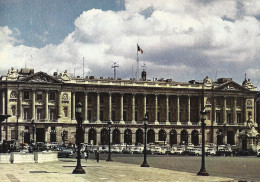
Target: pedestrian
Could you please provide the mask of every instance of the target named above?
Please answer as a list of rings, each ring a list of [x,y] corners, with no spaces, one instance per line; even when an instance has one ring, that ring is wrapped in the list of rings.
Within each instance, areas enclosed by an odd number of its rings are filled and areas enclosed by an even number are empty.
[[[85,152],[85,156],[86,162],[89,156],[89,152],[86,148]]]
[[[97,162],[99,162],[99,151],[96,151],[95,153]]]

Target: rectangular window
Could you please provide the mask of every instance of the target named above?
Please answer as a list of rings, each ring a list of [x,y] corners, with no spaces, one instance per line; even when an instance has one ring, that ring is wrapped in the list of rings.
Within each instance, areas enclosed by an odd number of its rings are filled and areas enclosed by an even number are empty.
[[[29,114],[29,108],[24,108],[23,113],[23,119],[25,120],[30,119]]]
[[[227,106],[231,106],[232,105],[231,102],[231,98],[227,98],[226,100],[226,104]]]
[[[216,112],[216,122],[219,123],[223,123],[221,120],[221,113],[220,112]]]
[[[104,113],[102,109],[100,112],[100,120],[103,121],[104,121]]]
[[[169,123],[171,120],[171,112],[168,112]]]
[[[56,97],[56,96],[55,92],[51,91],[49,95],[49,100],[50,100],[54,101]]]
[[[114,110],[113,112],[112,110],[112,121],[115,121],[116,119],[115,115],[116,115]]]
[[[65,141],[69,140],[68,139],[68,131],[63,130],[65,131],[63,131]]]
[[[112,97],[112,104],[115,104],[116,100],[116,98],[114,97]]]
[[[216,99],[216,105],[219,106],[221,105],[221,99],[222,98],[218,97]]]
[[[231,113],[227,113],[227,123],[232,123]]]
[[[138,113],[139,112],[135,111],[135,121],[138,121]]]
[[[11,108],[12,114],[12,116],[16,116],[16,106],[12,106]]]
[[[30,99],[30,92],[28,91],[24,91],[23,94],[23,99],[25,100],[28,99],[26,100]]]
[[[37,92],[36,99],[37,100],[42,100],[42,92]]]
[[[126,111],[123,111],[123,120],[126,121],[127,120],[126,115],[127,115]]]
[[[92,103],[92,96],[88,96],[88,103]]]
[[[242,116],[241,118],[241,113],[237,113],[237,123],[242,123],[242,118],[241,120]]]
[[[43,110],[41,109],[37,109],[37,118],[38,120],[43,119]]]
[[[88,110],[88,120],[91,121],[92,119],[92,111],[90,110]]]
[[[161,120],[160,112],[157,112],[157,119],[159,123]]]
[[[100,104],[104,104],[104,97],[102,96],[100,96]]]
[[[237,98],[236,106],[237,105],[238,106],[242,106],[242,99],[241,98]]]
[[[16,139],[16,130],[11,130],[11,139]]]
[[[55,116],[56,110],[54,109],[50,109],[50,114],[49,112],[50,117],[49,115],[50,120],[55,120],[56,119]]]

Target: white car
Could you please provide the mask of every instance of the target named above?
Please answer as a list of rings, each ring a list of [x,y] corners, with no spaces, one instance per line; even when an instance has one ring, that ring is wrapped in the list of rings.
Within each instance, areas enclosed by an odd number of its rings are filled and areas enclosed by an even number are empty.
[[[208,148],[206,151],[206,155],[211,155],[212,156],[216,155],[216,150],[213,148]]]
[[[151,153],[154,154],[158,154],[156,155],[162,154],[162,150],[161,147],[155,147],[151,149]]]
[[[183,148],[176,148],[178,149],[174,151],[174,155],[181,155],[183,152],[184,151]]]
[[[135,147],[132,151],[133,154],[142,154],[143,149],[140,147]]]
[[[194,148],[195,155],[197,156],[201,156],[202,154],[202,149],[200,148]]]
[[[120,147],[112,147],[111,149],[111,153],[115,153],[118,154],[123,152],[118,148]]]

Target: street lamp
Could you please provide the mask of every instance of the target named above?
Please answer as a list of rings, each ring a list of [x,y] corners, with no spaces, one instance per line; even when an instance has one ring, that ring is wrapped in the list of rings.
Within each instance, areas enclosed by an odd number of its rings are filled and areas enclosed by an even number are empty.
[[[82,124],[83,120],[82,115],[82,104],[79,102],[76,106],[76,118],[77,124],[76,137],[77,153],[77,165],[75,169],[74,169],[72,173],[75,174],[84,174],[86,173],[84,169],[82,168],[81,163],[81,158],[80,151],[81,147],[80,143],[80,139],[82,136]]]
[[[147,132],[148,122],[148,117],[146,112],[144,119],[143,118],[144,124],[145,135],[144,148],[144,160],[142,165],[140,166],[143,167],[150,167],[147,162],[146,157],[147,152],[146,151],[147,136],[146,130]]]
[[[111,145],[110,138],[111,126],[112,124],[110,120],[107,122],[107,123],[109,131],[108,138],[109,150],[108,157],[106,161],[113,161],[111,158]]]
[[[0,115],[0,143],[2,140],[2,122],[8,118],[12,116],[10,115]]]
[[[197,175],[204,176],[208,176],[210,175],[206,172],[205,165],[205,127],[206,123],[205,125],[206,116],[207,112],[206,113],[204,106],[203,109],[200,113],[201,114],[201,118],[202,134],[202,159],[201,168],[199,172],[198,171]]]

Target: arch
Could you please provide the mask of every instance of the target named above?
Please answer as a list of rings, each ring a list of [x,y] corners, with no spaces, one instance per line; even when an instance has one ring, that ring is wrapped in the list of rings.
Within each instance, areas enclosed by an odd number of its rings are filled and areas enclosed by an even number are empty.
[[[96,138],[97,140],[96,135],[96,130],[92,128],[91,128],[88,133],[88,143],[93,143],[93,145],[96,145]]]
[[[188,132],[186,130],[182,130],[181,133],[181,139],[180,143],[182,144],[186,144],[187,146],[188,142]]]
[[[130,129],[126,129],[124,132],[124,143],[126,143],[128,145],[132,145],[132,131]]]
[[[105,128],[104,127],[101,131],[100,142],[101,140],[101,145],[108,145],[109,141],[109,133],[107,129]]]
[[[136,144],[143,144],[144,143],[143,136],[143,130],[139,128],[139,129],[136,130]]]
[[[158,137],[159,141],[164,141],[165,143],[167,136],[166,131],[163,129],[161,129],[158,134]]]
[[[155,143],[155,133],[153,129],[149,129],[147,133],[147,141],[148,145],[150,143]]]
[[[191,134],[191,143],[194,145],[199,145],[199,134],[197,130],[193,130]]]
[[[112,137],[112,144],[120,144],[120,130],[116,128],[116,129],[113,130]]]
[[[172,145],[177,144],[177,134],[176,130],[172,130],[174,129],[171,130],[169,136],[170,134],[170,144],[172,148]]]

